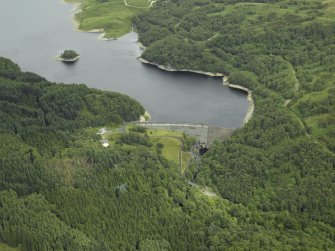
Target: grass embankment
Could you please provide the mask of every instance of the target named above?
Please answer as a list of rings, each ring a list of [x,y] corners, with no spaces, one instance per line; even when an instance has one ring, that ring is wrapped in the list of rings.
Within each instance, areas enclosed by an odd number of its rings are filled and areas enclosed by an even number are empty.
[[[182,132],[176,131],[162,130],[152,129],[148,129],[147,132],[155,146],[159,143],[163,144],[164,146],[162,149],[162,156],[169,160],[173,161],[180,166],[181,173],[184,173],[191,158],[189,151],[183,151],[184,137]],[[180,159],[181,157],[181,165],[180,163]]]
[[[5,244],[0,242],[0,250],[3,251],[18,251],[21,249],[17,248],[14,248],[9,246]]]
[[[125,4],[126,2],[128,6],[136,8],[149,8],[151,5],[151,1],[149,0],[125,0]]]
[[[78,29],[85,31],[95,30],[100,29],[104,29],[104,38],[117,38],[131,31],[132,27],[132,19],[134,16],[147,10],[151,4],[151,1],[145,0],[111,0],[107,1],[101,0],[66,0],[66,2],[73,3],[80,3],[81,11],[75,15],[75,19],[79,24]]]

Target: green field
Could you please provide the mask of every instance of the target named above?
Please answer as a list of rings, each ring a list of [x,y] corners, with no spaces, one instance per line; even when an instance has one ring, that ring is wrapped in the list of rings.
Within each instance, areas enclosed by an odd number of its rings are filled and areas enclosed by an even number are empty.
[[[148,129],[147,132],[152,141],[155,142],[164,144],[164,148],[162,150],[162,155],[169,160],[173,161],[179,165],[179,152],[181,153],[181,170],[180,170],[183,174],[186,169],[191,157],[189,152],[185,151],[180,151],[180,149],[182,146],[182,141],[184,145],[185,144],[184,140],[184,136],[182,132],[178,131],[160,130],[152,129]]]
[[[14,248],[9,246],[5,244],[0,242],[0,251],[17,251],[21,250],[18,248]]]
[[[79,24],[78,28],[81,30],[88,31],[98,29],[103,29],[105,33],[104,36],[106,38],[117,38],[131,31],[132,27],[132,18],[136,15],[144,12],[149,9],[150,2],[146,0],[127,0],[129,1],[121,0],[102,1],[90,0],[69,0],[66,2],[75,3],[80,3],[81,12],[77,13],[74,17]],[[127,2],[129,6],[125,6]]]
[[[151,140],[154,144],[155,146],[157,143],[161,143],[165,145],[164,146],[162,150],[162,156],[163,156],[167,159],[173,161],[178,165],[179,163],[179,152],[181,145],[181,141],[175,138],[165,137],[161,137],[159,138],[151,138]]]
[[[149,8],[151,4],[151,1],[147,0],[126,0],[127,4],[132,7],[137,8]]]
[[[327,5],[327,7],[325,11],[322,16],[319,17],[320,20],[333,21],[335,20],[335,2],[331,0],[321,0],[322,3]]]

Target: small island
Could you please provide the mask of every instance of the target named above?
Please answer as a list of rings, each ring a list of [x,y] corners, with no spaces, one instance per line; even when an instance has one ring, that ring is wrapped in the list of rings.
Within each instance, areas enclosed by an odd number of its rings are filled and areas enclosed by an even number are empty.
[[[57,56],[57,60],[65,62],[70,63],[77,61],[80,57],[80,55],[76,52],[73,50],[64,50],[64,51],[58,58]]]

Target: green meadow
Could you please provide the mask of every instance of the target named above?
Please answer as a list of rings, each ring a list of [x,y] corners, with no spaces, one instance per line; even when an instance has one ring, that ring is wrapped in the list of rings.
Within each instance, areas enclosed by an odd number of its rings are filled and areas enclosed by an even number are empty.
[[[0,250],[3,251],[18,251],[21,249],[17,248],[14,248],[7,245],[3,243],[0,243]]]
[[[79,25],[78,27],[80,30],[87,31],[98,29],[104,29],[104,38],[117,38],[124,35],[132,30],[132,18],[136,15],[144,12],[149,9],[150,3],[148,0],[114,0],[106,1],[102,0],[98,1],[94,0],[81,0],[75,1],[71,0],[67,0],[67,2],[74,3],[79,3],[81,11],[75,15],[75,19]]]

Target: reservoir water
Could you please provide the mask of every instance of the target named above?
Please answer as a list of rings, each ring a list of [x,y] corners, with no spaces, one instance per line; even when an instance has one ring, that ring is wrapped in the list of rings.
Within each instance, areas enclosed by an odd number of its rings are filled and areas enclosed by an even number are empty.
[[[240,127],[248,109],[248,103],[245,93],[223,86],[221,78],[215,78],[197,74],[166,72],[139,62],[136,58],[141,54],[141,49],[136,45],[137,37],[136,33],[130,33],[117,40],[103,41],[97,39],[98,34],[75,31],[71,18],[72,5],[65,4],[58,0],[1,0],[0,17],[0,56],[7,57],[19,64],[22,70],[35,72],[51,81],[69,83],[84,83],[91,87],[124,93],[138,100],[151,115],[154,122],[205,122],[230,128]],[[65,49],[74,49],[82,56],[74,65],[67,65],[53,59]]]

